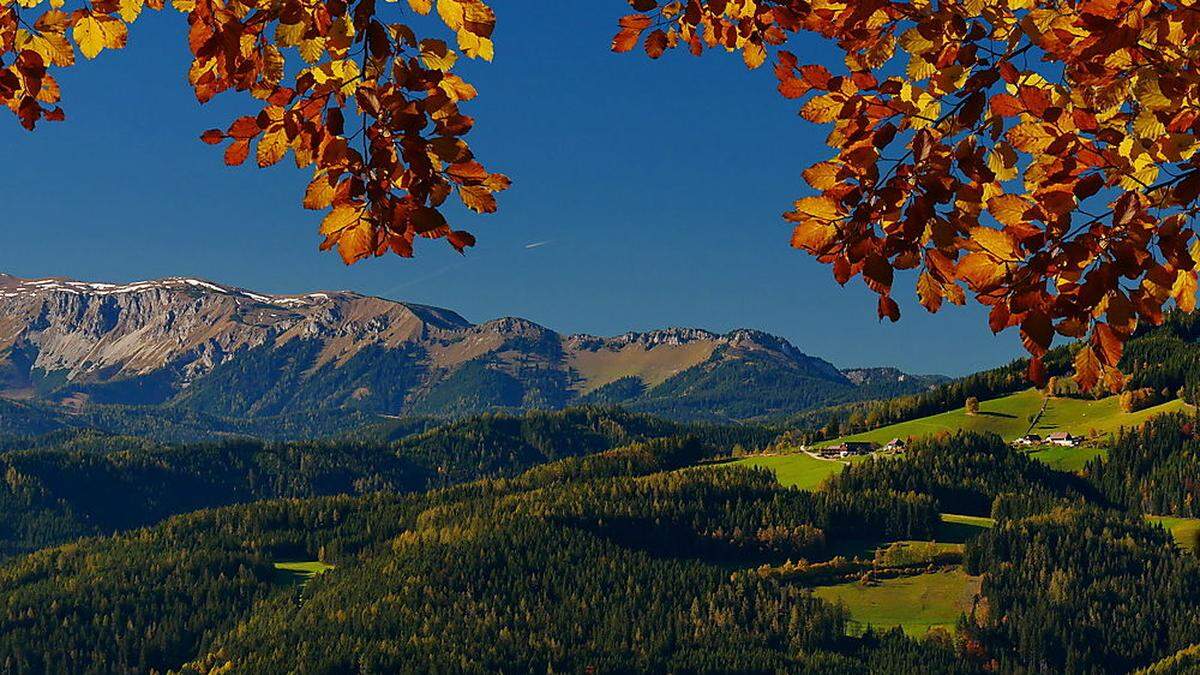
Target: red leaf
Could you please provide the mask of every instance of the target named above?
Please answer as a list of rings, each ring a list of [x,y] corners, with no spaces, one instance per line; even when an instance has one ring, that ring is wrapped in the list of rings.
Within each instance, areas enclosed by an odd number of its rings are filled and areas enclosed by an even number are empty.
[[[900,310],[897,303],[888,295],[883,295],[879,297],[878,308],[879,319],[888,318],[893,322],[899,321],[900,315]]]
[[[238,140],[231,144],[227,147],[224,156],[225,163],[230,166],[236,166],[242,164],[248,156],[249,152],[249,141],[244,140]]]

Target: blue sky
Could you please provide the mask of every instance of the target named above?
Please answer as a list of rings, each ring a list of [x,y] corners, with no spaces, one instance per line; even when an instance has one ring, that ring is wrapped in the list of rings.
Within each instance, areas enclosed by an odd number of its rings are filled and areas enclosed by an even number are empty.
[[[964,373],[1004,362],[1020,353],[1016,334],[992,337],[979,307],[949,308],[932,317],[917,305],[909,284],[897,295],[905,316],[895,325],[875,319],[875,297],[858,282],[839,288],[826,267],[788,246],[789,228],[779,215],[807,190],[799,174],[807,165],[825,157],[824,130],[797,117],[797,106],[777,95],[769,67],[749,73],[737,55],[713,52],[698,60],[679,52],[654,63],[639,55],[614,55],[607,50],[617,18],[629,8],[624,1],[515,3],[499,0],[496,62],[467,64],[461,71],[482,93],[465,108],[478,122],[468,141],[485,164],[514,178],[514,188],[501,196],[500,213],[488,216],[456,214],[455,225],[475,232],[480,244],[463,258],[442,242],[421,242],[414,261],[388,257],[345,267],[336,254],[317,252],[319,215],[298,206],[307,177],[290,166],[225,168],[219,151],[196,140],[200,132],[252,111],[252,102],[233,93],[200,107],[186,84],[186,21],[174,11],[145,15],[131,30],[130,46],[61,74],[68,120],[26,134],[11,117],[0,118],[5,148],[0,177],[6,236],[0,251],[0,271],[27,277],[61,275],[100,281],[124,281],[174,275],[198,276],[270,292],[347,289],[455,309],[474,322],[507,315],[522,316],[561,331],[608,334],[680,325],[723,331],[745,326],[784,335],[803,350],[843,366],[896,365],[916,372]],[[831,49],[815,40],[789,46],[805,61],[830,63]]]

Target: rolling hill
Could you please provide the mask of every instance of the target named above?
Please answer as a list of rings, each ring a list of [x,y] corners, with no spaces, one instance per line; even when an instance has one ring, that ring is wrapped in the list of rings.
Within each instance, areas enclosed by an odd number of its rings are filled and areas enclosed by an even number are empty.
[[[1036,390],[1030,389],[1015,394],[981,402],[979,414],[969,415],[962,409],[955,410],[882,427],[871,431],[847,436],[828,442],[867,441],[883,444],[894,438],[917,438],[945,432],[968,431],[996,433],[1006,440],[1012,440],[1030,431],[1033,418],[1039,414],[1044,396]],[[1194,409],[1182,401],[1176,400],[1131,413],[1121,412],[1117,396],[1097,400],[1057,397],[1051,398],[1032,432],[1043,436],[1060,431],[1086,436],[1093,431],[1103,434],[1138,425],[1159,414]]]

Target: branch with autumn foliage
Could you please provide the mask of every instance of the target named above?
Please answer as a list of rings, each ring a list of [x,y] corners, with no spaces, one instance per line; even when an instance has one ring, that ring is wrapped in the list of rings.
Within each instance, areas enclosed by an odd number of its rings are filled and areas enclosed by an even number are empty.
[[[839,284],[859,276],[879,295],[878,316],[898,320],[899,308],[893,297],[896,270],[915,270],[917,296],[925,309],[936,313],[944,303],[965,304],[968,292],[990,309],[989,324],[994,333],[1016,326],[1031,358],[1029,377],[1041,385],[1047,378],[1042,361],[1056,334],[1084,341],[1075,358],[1076,380],[1087,391],[1100,384],[1115,391],[1124,384],[1117,366],[1124,343],[1143,321],[1158,325],[1170,300],[1186,311],[1195,309],[1199,252],[1195,224],[1200,183],[1200,5],[1190,1],[1110,0],[712,0],[662,3],[651,0],[629,0],[637,13],[621,18],[613,50],[630,51],[640,43],[652,59],[681,46],[697,56],[714,47],[741,53],[750,69],[763,65],[773,51],[780,94],[803,103],[799,113],[808,121],[832,126],[828,139],[834,155],[803,172],[812,195],[801,197],[784,217],[794,224],[792,244],[830,265]],[[821,65],[804,65],[783,46],[800,35],[834,44],[845,57],[839,74]]]
[[[388,20],[388,14],[403,15],[398,5],[377,7],[375,0],[174,0],[173,8],[188,15],[188,42],[193,58],[187,78],[201,104],[226,91],[244,92],[263,103],[259,114],[235,119],[227,128],[205,131],[200,139],[214,145],[226,143],[224,157],[228,165],[241,165],[253,153],[259,167],[272,166],[291,153],[297,166],[314,171],[302,202],[306,208],[327,212],[320,226],[324,250],[335,247],[347,263],[390,252],[411,257],[416,237],[445,238],[460,252],[476,243],[471,233],[451,227],[440,208],[454,192],[469,210],[489,214],[498,208],[494,194],[510,187],[508,177],[484,169],[463,139],[473,126],[473,119],[461,113],[458,104],[476,98],[476,90],[452,71],[460,55],[491,60],[495,13],[480,0],[437,0],[437,15],[456,41],[457,51],[439,38],[419,38],[410,25]],[[165,0],[103,0],[65,4],[69,0],[5,0],[0,8],[0,101],[13,111],[24,127],[32,131],[39,122],[65,119],[53,70],[76,65],[76,50],[88,60],[126,45],[129,28],[145,10],[163,10]],[[407,9],[424,16],[434,11],[433,0],[408,0]]]

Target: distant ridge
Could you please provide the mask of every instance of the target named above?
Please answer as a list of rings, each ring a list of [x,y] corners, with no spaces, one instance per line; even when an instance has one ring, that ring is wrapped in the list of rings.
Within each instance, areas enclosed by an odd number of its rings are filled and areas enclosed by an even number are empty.
[[[556,409],[578,402],[615,403],[680,419],[748,419],[783,415],[825,404],[919,390],[941,378],[911,376],[886,368],[887,375],[860,376],[864,369],[843,373],[827,361],[805,354],[785,339],[755,330],[737,329],[723,335],[700,329],[676,327],[614,336],[564,335],[525,319],[510,316],[474,325],[452,310],[379,298],[348,291],[323,291],[286,295],[262,293],[203,279],[176,277],[122,284],[89,282],[63,278],[23,279],[0,273],[0,397],[79,409],[93,404],[164,405],[215,415],[252,419],[298,411],[347,409],[391,415],[461,416],[487,410]]]

